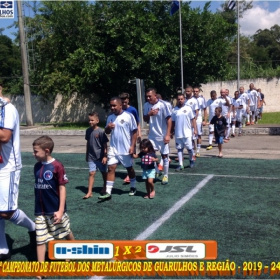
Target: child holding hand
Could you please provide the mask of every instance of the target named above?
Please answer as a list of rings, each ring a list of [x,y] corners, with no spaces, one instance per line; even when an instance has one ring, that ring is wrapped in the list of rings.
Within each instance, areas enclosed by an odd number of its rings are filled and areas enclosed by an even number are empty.
[[[138,154],[133,154],[133,158],[141,158],[142,176],[142,178],[146,180],[146,186],[147,194],[143,197],[146,199],[148,198],[153,199],[155,196],[154,181],[156,173],[155,168],[155,164],[153,163],[158,160],[151,142],[149,139],[143,139],[140,143],[139,147],[141,152]]]

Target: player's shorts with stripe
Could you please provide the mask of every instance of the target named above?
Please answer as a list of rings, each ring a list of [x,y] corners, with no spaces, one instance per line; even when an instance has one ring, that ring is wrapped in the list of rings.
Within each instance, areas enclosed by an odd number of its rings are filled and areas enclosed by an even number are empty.
[[[114,147],[110,147],[108,151],[108,159],[107,164],[108,166],[121,163],[125,168],[132,167],[133,163],[133,159],[131,155],[130,154],[126,155],[119,155]]]
[[[159,151],[162,155],[166,155],[169,154],[170,150],[169,149],[169,144],[165,144],[164,141],[165,140],[160,140],[160,141],[156,139],[149,139],[151,142],[153,146],[155,151]]]
[[[57,224],[53,224],[54,222],[54,216],[43,215],[37,216],[35,220],[36,238],[37,244],[44,244],[51,240],[57,239],[61,239],[65,237],[71,233],[69,216],[65,212],[63,216],[61,222]]]
[[[0,172],[0,212],[4,212],[13,211],[17,209],[18,207],[18,198],[19,188],[20,174],[21,170],[15,170],[17,171],[7,172]]]
[[[176,145],[176,149],[179,150],[186,148],[187,150],[191,150],[193,145],[192,144],[192,138],[190,137],[185,137],[183,138],[177,138],[175,139]]]

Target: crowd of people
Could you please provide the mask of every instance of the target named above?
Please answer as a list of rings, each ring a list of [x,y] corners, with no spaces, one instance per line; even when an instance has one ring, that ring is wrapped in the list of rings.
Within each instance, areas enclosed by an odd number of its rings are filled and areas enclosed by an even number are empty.
[[[170,142],[171,138],[175,137],[176,148],[178,152],[178,166],[175,171],[184,171],[183,151],[186,147],[189,158],[190,168],[195,168],[195,157],[200,157],[202,130],[203,125],[209,124],[209,144],[206,149],[211,150],[214,136],[219,150],[218,157],[222,158],[222,144],[236,135],[234,130],[238,129],[238,135],[242,136],[242,125],[254,125],[262,116],[262,108],[265,103],[263,94],[260,89],[256,90],[252,83],[247,92],[242,86],[231,98],[227,89],[221,89],[219,98],[215,90],[211,91],[209,101],[202,96],[199,88],[186,87],[185,93],[178,94],[176,103],[174,107],[168,102],[163,100],[154,88],[147,88],[146,93],[146,102],[143,108],[144,121],[149,124],[149,132],[146,139],[142,139],[137,109],[129,104],[129,93],[123,93],[119,96],[111,98],[110,102],[111,114],[108,116],[104,130],[99,127],[99,118],[96,112],[89,113],[88,118],[90,126],[85,132],[86,148],[86,160],[89,166],[88,191],[83,199],[91,198],[96,171],[100,169],[103,179],[103,186],[99,199],[106,200],[111,198],[115,180],[115,173],[118,163],[124,166],[127,171],[125,182],[130,184],[129,196],[133,196],[137,193],[135,172],[133,166],[133,160],[137,158],[141,159],[142,177],[145,181],[146,189],[145,199],[154,199],[156,194],[154,182],[162,176],[161,185],[168,185]],[[52,152],[54,145],[53,140],[47,136],[40,137],[33,142],[33,154],[37,162],[34,167],[35,189],[35,223],[22,210],[18,209],[18,195],[21,167],[19,116],[15,107],[0,93],[0,261],[9,259],[11,255],[6,241],[5,228],[6,221],[26,228],[29,234],[31,248],[37,247],[38,261],[44,261],[47,241],[64,238],[74,241],[74,236],[71,230],[66,204],[66,185],[68,180],[62,163],[52,157]],[[136,144],[139,144],[140,153],[136,153]],[[110,133],[110,144],[108,149],[108,137]],[[160,159],[155,153],[160,152]]]

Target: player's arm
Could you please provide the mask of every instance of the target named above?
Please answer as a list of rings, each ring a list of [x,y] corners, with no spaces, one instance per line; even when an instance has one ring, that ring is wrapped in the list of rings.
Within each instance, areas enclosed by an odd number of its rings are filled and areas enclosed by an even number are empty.
[[[54,224],[60,223],[62,221],[62,217],[64,213],[66,200],[66,189],[65,185],[60,185],[59,188],[59,201],[60,199],[59,205],[59,209],[58,211],[54,213]]]
[[[88,147],[89,143],[87,140],[86,149],[86,162],[88,162],[89,148]]]
[[[137,126],[138,133],[137,138],[137,142],[140,143],[141,141],[142,136],[141,131],[140,123],[138,121]]]
[[[166,118],[167,128],[166,134],[164,138],[164,143],[167,144],[170,142],[170,132],[171,134],[172,121],[171,116],[169,116]]]
[[[207,121],[207,109],[206,106],[203,110],[204,115],[203,113],[204,117],[202,118],[205,120],[202,121],[202,125],[205,126]]]
[[[171,130],[170,135],[172,139],[175,132],[175,121],[172,121]]]
[[[194,131],[194,135],[197,135],[198,134],[197,129],[196,118],[194,118],[191,120]]]
[[[133,130],[132,132],[131,145],[129,149],[129,154],[133,155],[134,151],[134,148],[136,144],[137,138],[137,129]]]
[[[106,164],[107,162],[107,142],[105,143],[103,143],[104,155],[102,159],[102,164]]]
[[[13,131],[8,129],[2,128],[0,130],[0,142],[2,143],[6,143],[11,139],[12,135],[12,133]]]

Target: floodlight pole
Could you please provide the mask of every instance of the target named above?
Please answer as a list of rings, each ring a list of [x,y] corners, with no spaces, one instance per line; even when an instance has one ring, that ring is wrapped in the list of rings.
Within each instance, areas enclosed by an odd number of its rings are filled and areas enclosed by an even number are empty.
[[[20,0],[18,2],[17,0],[18,18],[19,29],[20,41],[21,55],[22,63],[22,67],[24,83],[24,94],[25,100],[26,118],[26,122],[27,126],[33,126],[33,121],[31,103],[31,96],[30,91],[29,76],[27,59],[27,55],[25,41],[25,34],[23,21],[22,16],[22,4]]]
[[[184,87],[183,70],[183,59],[182,42],[182,28],[181,11],[181,0],[177,1],[179,2],[179,18],[180,34],[180,52],[181,68],[181,85],[182,95],[184,92]]]
[[[237,40],[237,50],[238,48],[237,53],[237,89],[239,92],[240,84],[240,33],[239,16],[239,0],[237,0],[236,3],[237,3],[236,8],[237,6],[237,23],[238,27]]]

